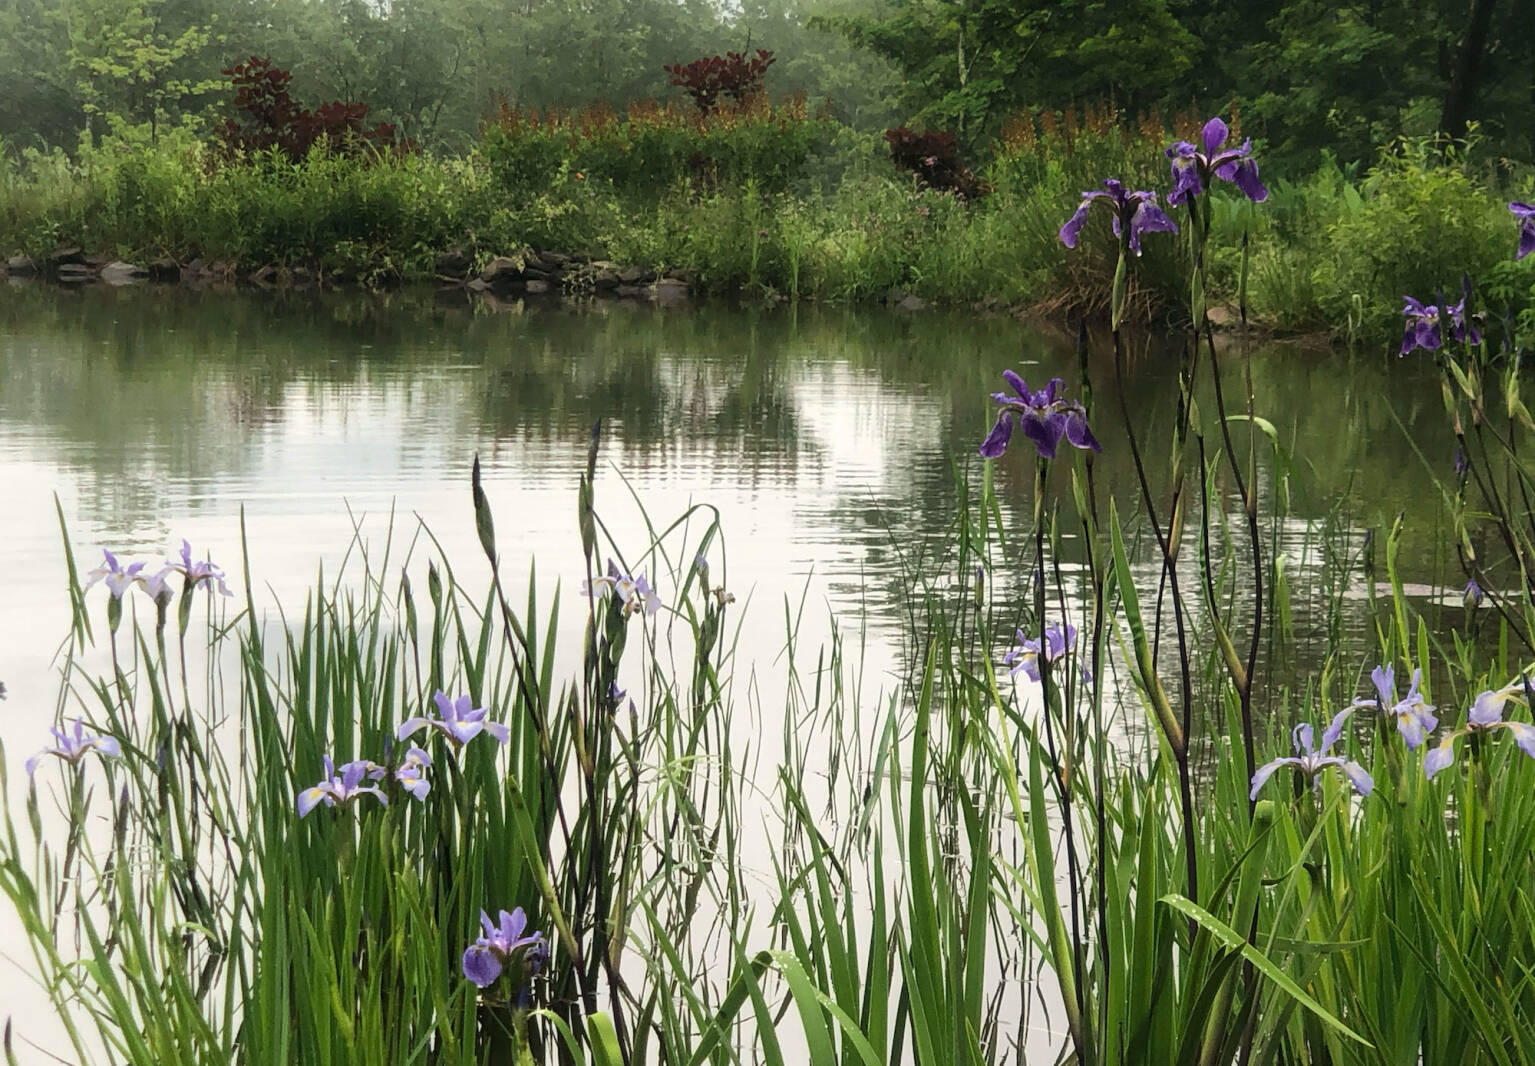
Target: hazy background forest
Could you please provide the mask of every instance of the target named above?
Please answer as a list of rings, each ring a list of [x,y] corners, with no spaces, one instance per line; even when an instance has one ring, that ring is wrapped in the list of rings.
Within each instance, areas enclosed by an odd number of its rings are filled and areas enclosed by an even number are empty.
[[[116,124],[207,127],[211,116],[230,112],[223,68],[256,54],[292,72],[298,99],[358,101],[428,147],[464,150],[501,97],[513,105],[545,107],[675,96],[662,66],[728,50],[770,49],[777,60],[766,82],[771,94],[799,91],[830,102],[834,117],[861,130],[911,123],[954,130],[971,149],[981,147],[1015,111],[1109,102],[1125,110],[1239,107],[1246,132],[1265,140],[1270,158],[1294,167],[1331,152],[1344,161],[1362,160],[1398,134],[1459,133],[1470,120],[1498,153],[1528,159],[1535,124],[1535,0],[1382,0],[1345,4],[1316,0],[753,0],[737,5],[701,0],[215,0],[0,0],[0,134],[11,147],[75,146],[83,132],[104,133]]]

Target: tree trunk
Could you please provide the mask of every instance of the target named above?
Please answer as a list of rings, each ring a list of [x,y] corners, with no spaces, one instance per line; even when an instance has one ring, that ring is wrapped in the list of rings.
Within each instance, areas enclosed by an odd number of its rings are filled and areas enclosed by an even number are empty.
[[[1465,133],[1478,92],[1496,0],[1472,0],[1469,20],[1457,52],[1439,123],[1440,132],[1452,137],[1459,137]]]

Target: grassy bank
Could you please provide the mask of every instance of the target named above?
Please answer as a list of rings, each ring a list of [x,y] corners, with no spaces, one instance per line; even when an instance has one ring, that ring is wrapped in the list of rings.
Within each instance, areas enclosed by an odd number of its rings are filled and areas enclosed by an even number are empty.
[[[760,101],[704,119],[677,107],[636,106],[622,119],[605,109],[527,114],[506,110],[487,126],[477,150],[463,156],[315,151],[294,161],[274,153],[232,161],[199,140],[106,140],[70,156],[8,153],[0,193],[0,250],[43,257],[63,244],[133,260],[203,258],[248,272],[270,264],[305,267],[330,283],[378,285],[432,277],[442,253],[461,249],[477,262],[525,248],[552,250],[680,274],[703,293],[866,302],[905,292],[938,304],[1102,312],[1114,261],[1105,254],[1064,249],[1056,235],[1078,194],[1113,175],[1135,188],[1169,189],[1165,145],[1194,132],[1192,121],[1122,123],[1112,115],[1021,117],[972,169],[985,193],[967,199],[893,165],[884,139],[855,131],[792,100],[774,107]],[[1510,261],[1508,199],[1529,198],[1528,182],[1469,151],[1405,142],[1388,147],[1373,168],[1359,174],[1328,166],[1310,175],[1263,174],[1272,195],[1260,212],[1234,192],[1211,199],[1215,234],[1208,281],[1219,300],[1236,301],[1244,233],[1252,240],[1247,295],[1252,316],[1281,329],[1384,339],[1394,332],[1403,295],[1457,290],[1463,271],[1474,277],[1489,308],[1529,316],[1535,269]],[[1184,242],[1158,242],[1137,277],[1150,299],[1137,304],[1150,317],[1178,320],[1189,253]]]

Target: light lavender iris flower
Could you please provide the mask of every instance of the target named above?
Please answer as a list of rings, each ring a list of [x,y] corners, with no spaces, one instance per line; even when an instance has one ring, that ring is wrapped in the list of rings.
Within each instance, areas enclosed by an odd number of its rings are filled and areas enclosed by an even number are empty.
[[[44,756],[51,755],[59,757],[73,766],[78,766],[87,754],[93,751],[104,757],[121,756],[120,742],[112,736],[88,733],[80,719],[74,719],[72,731],[52,726],[49,731],[58,743],[43,749],[24,762],[25,770],[29,776],[33,774]]]
[[[443,691],[439,690],[432,696],[442,717],[437,719],[424,716],[411,717],[398,727],[396,737],[402,741],[424,727],[434,729],[443,735],[456,750],[483,731],[502,744],[508,743],[510,738],[509,728],[503,724],[485,720],[487,708],[473,708],[471,695],[465,694],[451,700]]]
[[[1400,356],[1419,348],[1429,351],[1440,349],[1443,340],[1441,322],[1444,317],[1450,319],[1451,335],[1457,344],[1468,341],[1473,345],[1481,343],[1481,334],[1474,323],[1468,325],[1464,312],[1465,300],[1443,309],[1436,305],[1426,305],[1407,295],[1403,311],[1407,321]]]
[[[365,759],[346,763],[338,774],[329,756],[324,756],[324,779],[317,784],[298,793],[296,800],[297,813],[300,818],[304,817],[319,805],[336,806],[357,800],[366,795],[372,795],[383,805],[387,806],[388,800],[382,791],[375,786],[363,784],[368,778],[369,764]]]
[[[1520,221],[1520,238],[1516,260],[1521,260],[1535,251],[1535,205],[1518,202],[1510,202],[1508,206],[1510,210]]]
[[[548,945],[541,931],[527,932],[528,920],[523,908],[517,907],[511,912],[499,911],[499,923],[492,922],[488,914],[482,910],[481,920],[483,933],[465,952],[462,959],[462,969],[465,977],[482,989],[494,984],[508,964],[519,959],[526,963],[529,977],[535,975],[548,956]]]
[[[1061,379],[1053,378],[1042,391],[1032,391],[1022,377],[1010,369],[1003,371],[1003,377],[1016,395],[1001,392],[993,393],[992,398],[1000,407],[995,424],[979,448],[981,456],[992,459],[1000,457],[1009,445],[1015,417],[1024,434],[1035,446],[1041,458],[1053,458],[1062,437],[1077,448],[1097,452],[1102,450],[1087,424],[1085,408],[1078,402],[1061,397],[1064,385]]]
[[[1414,670],[1408,692],[1401,700],[1397,700],[1394,679],[1394,665],[1388,664],[1374,668],[1370,676],[1377,692],[1377,699],[1361,698],[1354,701],[1355,707],[1372,707],[1395,718],[1397,727],[1409,749],[1415,749],[1424,743],[1428,734],[1438,726],[1438,719],[1433,713],[1435,707],[1426,703],[1419,691],[1421,669]]]
[[[430,790],[430,783],[425,776],[425,772],[432,764],[429,754],[419,747],[412,744],[399,766],[394,769],[392,779],[417,799],[424,799]],[[352,766],[361,766],[366,777],[376,783],[392,776],[387,767],[368,759],[360,759],[343,765],[340,769],[343,778]]]
[[[142,562],[130,563],[125,568],[111,551],[103,550],[104,563],[88,573],[85,588],[88,589],[99,582],[104,582],[114,600],[120,600],[133,585],[144,581],[140,574],[146,564]]]
[[[1225,122],[1217,117],[1209,120],[1203,128],[1201,136],[1203,151],[1188,141],[1179,141],[1164,153],[1171,162],[1175,189],[1166,197],[1170,205],[1180,205],[1189,197],[1203,194],[1214,178],[1233,183],[1254,203],[1267,200],[1268,191],[1259,178],[1257,164],[1251,157],[1251,140],[1247,138],[1239,148],[1221,150],[1230,132]]]
[[[411,745],[400,765],[394,771],[394,780],[407,792],[419,800],[424,800],[430,790],[430,783],[424,774],[432,765],[429,754],[419,747]]]
[[[1028,638],[1022,629],[1017,630],[1018,646],[1009,651],[1004,658],[1004,664],[1010,667],[1010,674],[1014,676],[1021,671],[1030,679],[1037,682],[1041,680],[1040,663],[1055,664],[1063,660],[1074,645],[1077,634],[1077,628],[1069,623],[1063,628],[1058,624],[1052,624],[1046,627],[1043,638]],[[1084,664],[1081,675],[1085,684],[1092,684],[1091,673]]]
[[[1084,191],[1082,202],[1072,217],[1064,224],[1059,232],[1060,240],[1069,248],[1075,248],[1081,228],[1085,223],[1091,207],[1098,202],[1109,208],[1112,214],[1113,233],[1117,236],[1128,231],[1128,245],[1136,255],[1141,255],[1141,236],[1148,232],[1178,232],[1178,227],[1156,203],[1156,193],[1148,191],[1127,192],[1122,182],[1114,179],[1108,179],[1103,182],[1105,189]]]
[[[1424,766],[1425,776],[1431,778],[1454,762],[1454,742],[1457,737],[1489,734],[1496,729],[1505,729],[1513,735],[1518,746],[1527,755],[1535,759],[1535,726],[1520,722],[1503,721],[1504,705],[1510,701],[1519,702],[1515,695],[1525,690],[1525,681],[1521,676],[1500,689],[1484,691],[1477,696],[1467,714],[1466,724],[1444,736],[1425,758]]]
[[[166,565],[149,577],[141,578],[142,588],[157,605],[168,604],[173,597],[173,591],[169,584],[169,577],[178,572],[176,568],[170,565]]]
[[[642,611],[647,616],[654,616],[661,608],[661,599],[644,576],[634,576],[620,572],[614,560],[609,560],[608,573],[592,580],[589,584],[583,582],[582,595],[599,596],[610,589],[622,604],[622,612],[625,617]]]
[[[225,596],[233,595],[225,582],[225,575],[221,568],[210,561],[193,561],[189,542],[184,539],[181,547],[180,562],[171,561],[167,564],[174,570],[183,574],[186,582],[185,587],[186,591],[194,591],[199,584],[206,583],[211,587],[216,585],[220,593]]]
[[[1313,747],[1314,735],[1313,727],[1310,723],[1297,726],[1292,733],[1292,742],[1297,755],[1290,757],[1278,758],[1261,766],[1253,776],[1250,798],[1254,800],[1265,783],[1282,766],[1291,766],[1302,773],[1316,785],[1319,774],[1328,767],[1335,767],[1345,774],[1356,790],[1367,797],[1373,789],[1373,778],[1358,762],[1327,754],[1341,736],[1347,719],[1354,709],[1349,707],[1338,713],[1324,731],[1320,747]]]

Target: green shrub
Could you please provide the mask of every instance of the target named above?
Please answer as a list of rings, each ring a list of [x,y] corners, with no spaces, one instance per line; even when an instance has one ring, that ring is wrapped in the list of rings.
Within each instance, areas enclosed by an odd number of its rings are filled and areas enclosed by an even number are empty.
[[[1407,294],[1429,303],[1439,303],[1437,294],[1458,292],[1464,274],[1478,280],[1512,258],[1512,228],[1504,197],[1494,193],[1490,175],[1459,148],[1425,141],[1397,141],[1360,185],[1358,205],[1350,203],[1326,231],[1326,251],[1318,266],[1316,282],[1320,308],[1333,328],[1340,328],[1363,308],[1359,327],[1368,337],[1383,338],[1399,330],[1399,309]]]

